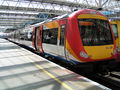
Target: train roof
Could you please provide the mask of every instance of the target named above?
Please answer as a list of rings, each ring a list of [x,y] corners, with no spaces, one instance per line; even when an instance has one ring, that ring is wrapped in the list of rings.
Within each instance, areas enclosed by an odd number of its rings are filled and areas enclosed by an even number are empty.
[[[97,10],[89,9],[82,9],[84,10],[79,10],[69,13],[56,17],[52,18],[53,19],[48,19],[39,23],[33,25],[36,27],[40,25],[41,24],[42,24],[56,20],[66,18],[72,15],[74,15],[80,12],[84,12],[84,14],[87,10],[88,12],[86,13],[90,13],[90,11],[96,12],[97,14],[101,14],[102,15],[101,13],[96,11]],[[93,12],[91,12],[91,13],[92,13]]]
[[[42,24],[52,21],[64,18],[66,18],[70,15],[69,14],[65,14],[57,17],[51,18],[53,19],[48,19],[39,23],[33,25],[37,27],[38,26],[41,24]]]

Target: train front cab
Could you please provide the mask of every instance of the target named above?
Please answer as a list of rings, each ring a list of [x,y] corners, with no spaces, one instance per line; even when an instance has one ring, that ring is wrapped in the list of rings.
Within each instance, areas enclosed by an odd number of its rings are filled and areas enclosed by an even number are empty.
[[[78,14],[70,20],[69,21],[73,22],[72,25],[68,25],[69,29],[68,29],[66,37],[69,48],[67,49],[78,61],[83,62],[90,62],[103,61],[113,59],[117,58],[116,57],[116,47],[115,42],[113,37],[113,33],[111,31],[110,25],[107,18],[106,17],[99,14],[88,14],[88,11],[87,14]],[[74,18],[77,17],[77,19]],[[71,49],[71,50],[69,49],[70,47]]]
[[[116,56],[116,46],[114,36],[111,29],[110,24],[107,18],[107,17],[104,16],[100,14],[97,14],[94,10],[92,15],[92,13],[89,13],[89,10],[84,13],[79,12],[75,15],[71,16],[68,20],[66,35],[66,48],[69,54],[67,54],[67,56],[69,55],[69,58],[75,60],[75,61],[79,61],[81,64],[79,65],[91,64],[97,66],[102,69],[105,65],[105,67],[109,67],[109,66],[114,68],[115,66],[115,64],[111,66],[110,65],[115,62]]]

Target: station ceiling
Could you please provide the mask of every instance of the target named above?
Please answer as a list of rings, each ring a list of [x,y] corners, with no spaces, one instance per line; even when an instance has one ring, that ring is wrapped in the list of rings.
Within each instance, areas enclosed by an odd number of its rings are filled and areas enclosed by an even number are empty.
[[[120,1],[118,0],[0,0],[0,32],[2,32],[6,30],[8,28],[15,28],[19,27],[27,22],[27,23],[36,20],[43,20],[48,18],[44,17],[46,18],[40,18],[36,16],[41,13],[44,14],[60,15],[71,12],[75,9],[88,9],[86,8],[94,9],[103,8],[103,10],[111,11],[118,10],[119,12],[120,6]]]

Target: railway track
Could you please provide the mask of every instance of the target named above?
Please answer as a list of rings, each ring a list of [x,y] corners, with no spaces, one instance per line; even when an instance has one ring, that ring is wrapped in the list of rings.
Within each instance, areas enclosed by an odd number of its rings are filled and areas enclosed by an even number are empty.
[[[110,76],[120,79],[120,72],[112,72],[111,71]]]
[[[110,88],[113,90],[120,90],[120,72],[111,72],[109,75],[105,76],[99,75],[101,74],[93,75],[91,79],[91,77],[88,77],[88,78],[93,80],[97,82]],[[86,77],[87,77],[87,76],[86,75]]]
[[[119,87],[120,90],[120,72],[112,72],[111,71],[110,76],[106,77],[109,81],[111,83]]]

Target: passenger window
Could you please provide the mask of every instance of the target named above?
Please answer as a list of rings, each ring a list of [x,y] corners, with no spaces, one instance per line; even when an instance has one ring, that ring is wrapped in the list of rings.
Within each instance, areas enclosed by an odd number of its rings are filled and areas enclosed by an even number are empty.
[[[118,29],[117,24],[112,24],[112,28],[115,38],[118,38]]]
[[[63,47],[64,43],[64,34],[66,26],[64,23],[62,26],[61,24],[60,31],[60,45],[62,45]]]
[[[51,44],[56,45],[57,45],[57,41],[58,33],[58,28],[54,28],[50,29],[44,29],[43,32],[43,43]]]

